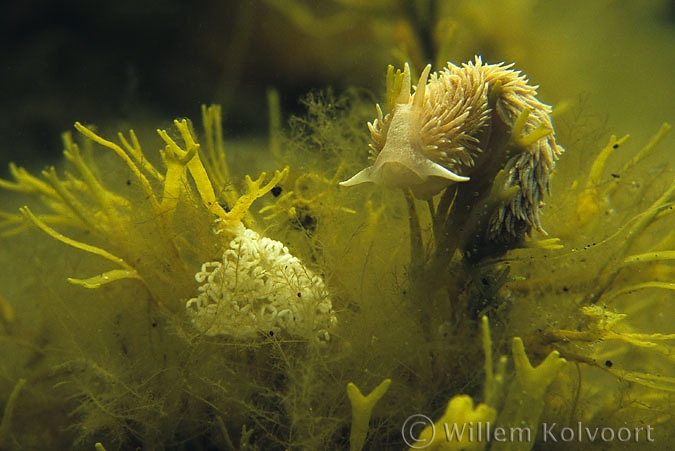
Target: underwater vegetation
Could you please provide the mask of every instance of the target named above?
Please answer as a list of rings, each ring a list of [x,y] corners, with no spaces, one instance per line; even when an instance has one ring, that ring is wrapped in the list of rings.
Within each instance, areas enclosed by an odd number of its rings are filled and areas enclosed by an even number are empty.
[[[330,1],[314,12],[304,0],[259,2],[278,12],[318,55],[347,37],[369,46],[370,63],[331,74],[353,86],[381,86],[381,96],[363,88],[311,91],[301,100],[304,111],[284,120],[278,91],[268,90],[269,142],[247,147],[229,138],[224,117],[242,83],[222,83],[223,106],[203,105],[200,117],[180,118],[155,130],[145,125],[118,133],[85,121],[62,135],[63,159],[41,171],[10,164],[0,192],[0,449],[337,450],[665,449],[674,442],[675,338],[672,327],[675,292],[675,191],[670,124],[650,124],[648,140],[644,128],[607,130],[581,100],[548,105],[554,83],[531,84],[543,80],[527,55],[547,47],[528,44],[535,1],[462,1],[456,2]],[[253,1],[233,12],[242,21],[231,46],[246,41],[254,16]],[[353,57],[346,51],[332,63],[330,72]],[[548,60],[563,61],[571,56],[546,49]],[[228,64],[246,55],[245,46],[227,56]],[[243,66],[234,66],[224,77],[242,78]],[[361,75],[380,72],[379,82],[369,85]],[[308,70],[290,59],[283,70]],[[630,111],[642,121],[653,119],[647,113]],[[366,19],[379,10],[388,12],[375,21]]]
[[[12,448],[73,447],[85,449],[233,449],[532,449],[574,425],[631,433],[631,448],[672,440],[673,334],[655,333],[643,316],[663,310],[673,287],[675,185],[671,166],[639,171],[654,153],[663,152],[667,123],[613,173],[605,169],[618,149],[628,146],[628,137],[610,137],[585,172],[560,173],[556,184],[567,184],[543,204],[557,150],[542,156],[539,149],[557,149],[547,107],[531,97],[524,107],[501,114],[500,97],[508,94],[508,82],[477,76],[480,126],[473,127],[456,159],[442,162],[458,172],[428,193],[414,189],[421,179],[389,178],[384,186],[339,187],[339,181],[364,166],[368,144],[365,124],[373,103],[355,91],[306,97],[307,116],[293,118],[285,135],[274,129],[269,155],[279,169],[253,177],[232,175],[218,106],[203,107],[200,131],[190,120],[175,120],[172,129],[157,129],[159,152],[150,152],[133,130],[111,139],[80,123],[63,135],[65,168],[47,168],[38,177],[12,164],[12,179],[0,183],[28,206],[2,212],[2,233],[23,263],[10,271],[25,282],[2,293],[2,393],[6,393],[0,432],[1,445]],[[386,108],[370,126],[376,166],[392,134],[398,100],[414,106],[416,97],[437,95],[421,87],[430,73],[427,66],[412,96],[409,66],[402,71],[389,70]],[[450,437],[443,432],[451,424],[518,432],[518,439]],[[483,66],[501,72],[522,84],[524,77],[502,66]],[[405,429],[412,415],[425,415],[431,422]],[[479,59],[462,67],[472,69],[482,65]],[[598,446],[585,437],[582,446]],[[473,164],[484,156],[490,164]]]

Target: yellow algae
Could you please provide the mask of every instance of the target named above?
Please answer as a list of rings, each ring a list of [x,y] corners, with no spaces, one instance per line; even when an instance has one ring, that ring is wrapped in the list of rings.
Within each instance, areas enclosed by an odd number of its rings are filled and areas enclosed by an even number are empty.
[[[622,59],[597,58],[579,39],[598,45],[618,17],[650,9],[627,4],[611,16],[603,3],[579,9],[596,15],[571,22],[580,12],[540,19],[540,11],[558,11],[561,6],[527,0],[398,3],[337,0],[315,5],[298,0],[259,2],[267,20],[287,26],[271,48],[245,47],[259,43],[256,8],[241,8],[225,71],[227,107],[202,106],[201,124],[182,118],[160,128],[143,126],[116,134],[83,122],[62,136],[64,156],[42,170],[10,164],[7,181],[2,179],[0,337],[0,394],[5,410],[0,427],[0,442],[15,448],[327,450],[359,449],[538,449],[550,446],[542,426],[614,431],[612,444],[582,438],[578,449],[629,448],[617,435],[644,429],[631,447],[667,446],[672,440],[674,254],[672,141],[668,113],[663,71],[667,58],[636,59],[635,44],[621,36]],[[419,199],[409,189],[343,188],[338,182],[367,166],[369,138],[376,149],[390,132],[391,112],[405,101],[434,113],[423,129],[436,139],[425,144],[428,153],[452,150],[443,118],[471,92],[478,93],[489,123],[478,122],[462,145],[473,157],[452,168],[463,179]],[[249,155],[231,137],[253,108],[250,88],[268,101],[268,110],[254,113],[269,122],[269,138],[256,140]],[[302,102],[307,112],[284,123],[291,99],[283,83],[289,77],[307,78],[338,89],[309,93]],[[532,435],[507,441],[448,439],[446,432],[469,422]],[[432,88],[447,65],[449,77],[469,77],[446,108]],[[599,94],[615,120],[606,127],[594,109],[575,97],[584,87]],[[512,61],[533,79],[529,84],[516,74],[481,84]],[[551,155],[531,150],[553,141],[567,149],[553,168]],[[535,90],[556,109],[530,99],[524,105],[505,98]],[[257,53],[274,61],[274,70],[244,69]],[[334,50],[359,41],[360,60]],[[405,434],[406,420],[419,414],[430,420]],[[355,384],[377,388],[365,397]],[[290,44],[300,35],[305,53]],[[604,69],[616,83],[602,83]],[[289,50],[314,63],[309,68]]]
[[[350,450],[355,451],[360,451],[365,443],[369,426],[369,422],[371,418],[373,409],[375,405],[384,395],[387,391],[391,382],[391,379],[386,379],[368,394],[364,396],[355,384],[351,382],[347,385],[347,392],[352,408],[352,420],[350,432]]]

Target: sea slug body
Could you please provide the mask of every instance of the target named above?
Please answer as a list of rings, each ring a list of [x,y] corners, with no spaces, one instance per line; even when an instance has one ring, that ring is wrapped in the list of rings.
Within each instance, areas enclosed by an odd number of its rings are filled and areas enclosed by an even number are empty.
[[[513,65],[485,64],[477,55],[474,61],[457,66],[450,63],[441,71],[432,73],[430,64],[424,68],[414,91],[411,90],[411,77],[409,65],[405,65],[400,91],[396,94],[391,111],[385,115],[377,105],[378,118],[368,125],[371,136],[370,152],[373,164],[340,184],[348,186],[371,182],[390,188],[409,188],[418,199],[429,199],[452,184],[472,182],[474,177],[487,176],[494,177],[494,171],[484,171],[485,167],[505,169],[504,190],[518,185],[520,193],[505,201],[499,215],[507,233],[515,235],[532,228],[542,230],[539,215],[542,199],[549,189],[549,179],[557,159],[565,150],[556,143],[550,116],[552,108],[537,99],[537,86],[530,85],[526,76],[512,69]],[[539,138],[518,140],[511,134],[518,132],[524,136],[544,130]],[[515,151],[505,151],[506,143],[513,138],[520,147]]]

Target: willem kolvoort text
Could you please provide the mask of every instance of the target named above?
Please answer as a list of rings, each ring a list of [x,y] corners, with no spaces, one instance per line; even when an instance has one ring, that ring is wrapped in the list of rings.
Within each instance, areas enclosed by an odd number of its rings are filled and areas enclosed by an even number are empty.
[[[573,427],[561,427],[556,423],[544,423],[540,425],[541,438],[542,442],[610,442],[614,441],[625,442],[633,441],[637,442],[642,441],[653,442],[652,434],[655,428],[648,425],[640,427],[630,428],[626,427],[616,428],[585,427],[579,422]],[[536,433],[529,427],[493,427],[492,423],[473,422],[463,423],[442,424],[446,440],[450,442],[459,442],[463,441],[472,442],[530,442],[536,437]]]

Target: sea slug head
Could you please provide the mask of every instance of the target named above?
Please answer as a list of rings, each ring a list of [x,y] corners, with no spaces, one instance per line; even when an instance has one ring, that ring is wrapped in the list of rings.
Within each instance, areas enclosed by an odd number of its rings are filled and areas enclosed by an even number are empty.
[[[341,182],[341,186],[350,186],[370,182],[390,188],[410,188],[416,197],[424,199],[430,198],[452,183],[468,181],[470,178],[458,174],[443,164],[443,159],[436,161],[430,157],[439,147],[434,141],[435,134],[444,118],[436,116],[438,109],[434,107],[433,102],[441,93],[429,91],[442,89],[435,74],[431,84],[427,86],[431,65],[427,65],[420,76],[415,92],[411,94],[410,68],[406,62],[400,90],[395,96],[391,112],[384,117],[381,108],[377,106],[378,118],[368,125],[372,139],[370,146],[374,164],[358,173],[348,180]]]

